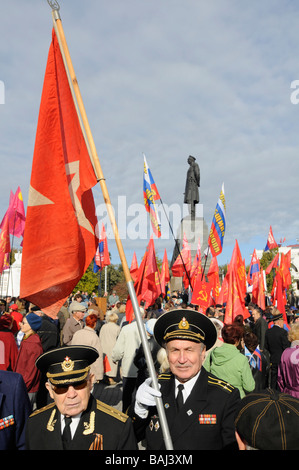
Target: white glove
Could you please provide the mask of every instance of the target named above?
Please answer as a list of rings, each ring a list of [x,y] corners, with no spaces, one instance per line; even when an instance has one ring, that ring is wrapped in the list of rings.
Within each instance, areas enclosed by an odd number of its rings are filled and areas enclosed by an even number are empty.
[[[150,386],[152,381],[152,378],[147,378],[137,389],[135,402],[134,411],[140,418],[146,418],[148,414],[148,407],[152,406],[156,406],[156,402],[155,397],[161,397],[161,392],[155,389]],[[159,388],[161,387],[159,383]]]

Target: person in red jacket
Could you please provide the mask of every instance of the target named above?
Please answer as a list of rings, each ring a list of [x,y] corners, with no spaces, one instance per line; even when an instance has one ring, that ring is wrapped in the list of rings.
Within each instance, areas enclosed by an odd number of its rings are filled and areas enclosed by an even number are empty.
[[[20,328],[20,323],[22,322],[23,318],[23,314],[20,312],[17,304],[13,304],[9,306],[9,313],[13,318],[14,321],[13,322],[12,330],[13,334],[17,334]]]
[[[0,370],[14,371],[13,370],[15,366],[18,353],[18,348],[16,342],[15,337],[12,331],[13,319],[11,315],[6,313],[0,316]]]
[[[34,410],[36,406],[36,397],[39,387],[41,375],[40,370],[36,367],[35,362],[39,356],[43,353],[43,349],[39,335],[35,333],[40,329],[42,319],[34,313],[28,313],[20,324],[21,330],[24,334],[20,347],[14,371],[22,375]]]

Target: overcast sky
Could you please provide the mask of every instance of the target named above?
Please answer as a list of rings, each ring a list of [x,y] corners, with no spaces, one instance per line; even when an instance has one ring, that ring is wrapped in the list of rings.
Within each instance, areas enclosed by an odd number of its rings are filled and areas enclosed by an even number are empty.
[[[225,188],[227,225],[223,252],[218,259],[219,265],[229,262],[236,239],[248,265],[252,250],[265,248],[270,224],[277,242],[285,236],[287,244],[295,243],[299,236],[298,195],[299,105],[295,102],[299,95],[291,86],[299,77],[298,30],[299,6],[297,1],[277,0],[250,1],[216,0],[138,0],[60,0],[60,13],[70,52],[111,200],[119,219],[128,265],[135,250],[140,261],[152,232],[146,216],[147,232],[145,238],[133,240],[129,229],[135,230],[136,212],[143,204],[142,186],[144,153],[165,206],[174,205],[184,211],[183,197],[189,154],[196,156],[201,172],[200,198],[205,222],[210,226],[222,184]],[[0,79],[5,89],[5,103],[0,105],[1,190],[0,212],[3,216],[8,206],[9,194],[20,186],[26,207],[40,100],[52,29],[51,9],[46,0],[11,0],[1,4]],[[162,259],[165,247],[171,260],[174,244],[172,234],[155,241],[156,252]],[[103,199],[99,185],[93,190],[100,223],[103,215]],[[111,231],[107,226],[112,263],[120,262]]]

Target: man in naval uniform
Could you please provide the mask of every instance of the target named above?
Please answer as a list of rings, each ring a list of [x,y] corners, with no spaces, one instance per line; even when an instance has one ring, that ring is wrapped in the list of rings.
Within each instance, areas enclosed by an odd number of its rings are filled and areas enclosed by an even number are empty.
[[[47,375],[48,380],[46,385],[53,402],[45,407],[33,412],[28,419],[26,433],[26,450],[133,450],[137,449],[132,423],[130,418],[116,409],[94,398],[92,394],[93,376],[90,372],[90,365],[98,358],[98,353],[94,348],[85,346],[67,346],[46,352],[37,359],[36,366]]]
[[[240,399],[239,391],[229,384],[209,373],[202,367],[205,351],[213,346],[217,338],[216,328],[208,317],[196,311],[180,309],[176,309],[165,313],[158,318],[154,328],[154,336],[157,342],[166,349],[170,369],[170,373],[164,373],[159,376],[158,381],[160,388],[160,392],[150,387],[151,379],[147,379],[137,390],[134,408],[131,414],[137,440],[146,440],[146,449],[151,450],[165,450],[163,435],[156,407],[155,396],[162,396],[165,413],[174,450],[197,450],[238,449],[235,434],[234,420],[236,408]]]

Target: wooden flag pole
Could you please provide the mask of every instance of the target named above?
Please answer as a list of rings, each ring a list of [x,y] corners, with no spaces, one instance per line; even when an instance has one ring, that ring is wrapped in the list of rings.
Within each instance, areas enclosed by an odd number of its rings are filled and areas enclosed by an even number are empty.
[[[138,328],[146,359],[150,377],[152,378],[152,385],[155,390],[159,390],[159,386],[155,369],[151,353],[149,348],[148,341],[137,298],[133,283],[123,248],[111,203],[105,180],[97,153],[96,148],[87,117],[81,94],[71,59],[64,33],[59,11],[60,8],[57,1],[47,0],[52,9],[52,15],[54,28],[59,44],[73,96],[80,123],[84,130],[83,134],[87,142],[87,146],[95,171],[98,181],[100,185],[113,231],[115,239],[122,265]],[[162,398],[156,398],[156,402],[165,444],[166,450],[173,450],[172,443],[163,405]]]

